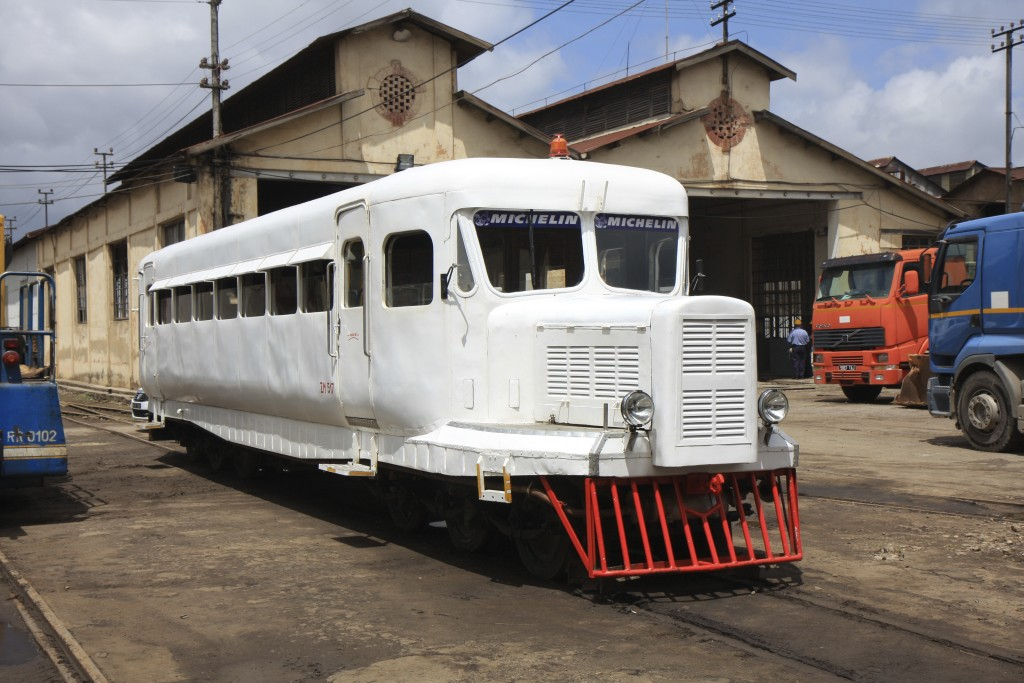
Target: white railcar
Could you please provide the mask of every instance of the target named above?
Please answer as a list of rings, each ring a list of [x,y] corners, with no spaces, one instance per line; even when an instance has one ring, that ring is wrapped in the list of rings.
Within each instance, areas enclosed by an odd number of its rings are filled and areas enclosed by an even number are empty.
[[[795,469],[798,448],[777,426],[787,407],[780,391],[757,395],[753,309],[740,299],[687,295],[687,197],[678,181],[653,171],[570,160],[468,159],[420,167],[164,248],[141,261],[141,376],[153,421],[220,466],[228,458],[243,472],[256,470],[271,455],[314,463],[327,472],[370,477],[379,482],[393,519],[406,529],[441,517],[458,547],[476,549],[495,528],[512,537],[531,573],[553,577],[578,559],[590,577],[691,571],[798,560],[801,556]]]

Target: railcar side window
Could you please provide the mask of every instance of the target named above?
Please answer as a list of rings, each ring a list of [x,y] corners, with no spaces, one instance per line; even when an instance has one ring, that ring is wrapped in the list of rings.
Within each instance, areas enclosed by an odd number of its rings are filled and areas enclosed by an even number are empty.
[[[319,260],[300,264],[300,275],[302,310],[308,313],[328,311],[332,307],[333,277],[333,271],[330,267],[330,260]]]
[[[581,221],[580,216],[571,212],[481,210],[474,213],[474,223],[490,282],[498,291],[507,292],[573,287],[582,281],[584,272]]]
[[[428,305],[433,299],[434,270],[433,265],[433,250],[431,238],[426,232],[418,231],[390,236],[384,244],[385,257],[386,301],[387,307],[404,307]]]
[[[192,290],[191,286],[182,286],[174,288],[174,318],[175,322],[187,322],[191,321],[192,315]]]
[[[644,291],[663,292],[671,291],[675,285],[677,265],[677,248],[680,224],[672,217],[608,214],[598,214],[595,218],[595,229],[598,254],[598,265],[601,278],[610,286]]]
[[[364,268],[364,248],[361,239],[347,241],[343,247],[344,261],[344,275],[343,279],[344,293],[344,304],[346,308],[355,308],[363,306],[365,277]]]
[[[166,324],[172,322],[172,292],[169,290],[156,290],[156,302],[157,320],[158,324]]]
[[[265,274],[261,272],[241,275],[241,313],[243,317],[253,317],[262,316],[266,309],[266,293]]]
[[[198,321],[213,319],[213,282],[199,282],[194,285],[194,319]]]
[[[298,294],[297,269],[293,266],[273,268],[269,272],[271,315],[283,315],[294,314],[297,310]]]
[[[216,291],[217,313],[218,319],[224,320],[237,318],[238,312],[238,289],[237,278],[231,277],[217,280],[215,286]]]

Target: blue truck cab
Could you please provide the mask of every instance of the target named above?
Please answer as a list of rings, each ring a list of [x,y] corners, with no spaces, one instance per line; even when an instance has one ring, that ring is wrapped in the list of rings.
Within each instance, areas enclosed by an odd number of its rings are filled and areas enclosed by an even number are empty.
[[[987,451],[1014,451],[1024,446],[1024,263],[1024,212],[962,222],[947,228],[940,242],[929,284],[929,336],[931,376],[928,385],[928,405],[931,416],[952,418],[974,448]],[[922,262],[923,273],[933,265]]]

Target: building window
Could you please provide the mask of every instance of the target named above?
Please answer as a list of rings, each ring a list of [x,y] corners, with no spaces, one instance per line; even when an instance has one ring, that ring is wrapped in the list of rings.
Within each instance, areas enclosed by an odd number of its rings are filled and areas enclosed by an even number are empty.
[[[114,307],[113,312],[115,320],[125,320],[129,318],[129,288],[128,265],[128,251],[126,242],[121,242],[110,246],[110,250],[113,276],[113,299]]]
[[[162,246],[165,247],[185,240],[185,227],[184,218],[167,224],[162,227]]]
[[[912,235],[904,234],[902,237],[902,249],[912,249],[927,248],[933,244],[936,240],[935,236],[929,235]]]
[[[79,323],[87,323],[87,291],[86,268],[86,260],[84,256],[74,258],[74,272],[76,284],[76,297],[77,319]]]

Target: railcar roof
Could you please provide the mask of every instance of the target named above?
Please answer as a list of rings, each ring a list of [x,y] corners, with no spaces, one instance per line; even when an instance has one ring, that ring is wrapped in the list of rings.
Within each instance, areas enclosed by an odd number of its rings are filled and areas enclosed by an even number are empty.
[[[193,257],[198,252],[205,253],[197,261],[213,263],[237,262],[243,251],[250,258],[259,253],[266,255],[282,250],[285,239],[295,242],[286,248],[293,249],[308,245],[300,235],[310,224],[333,220],[335,210],[361,200],[369,205],[418,197],[443,194],[452,199],[452,206],[512,209],[550,209],[604,211],[611,213],[643,213],[648,215],[687,216],[687,200],[685,191],[678,181],[664,174],[646,169],[566,159],[521,159],[475,158],[435,163],[406,170],[381,179],[259,217],[164,248],[157,258],[173,272],[213,267],[200,265]],[[151,254],[142,263],[155,259]]]

